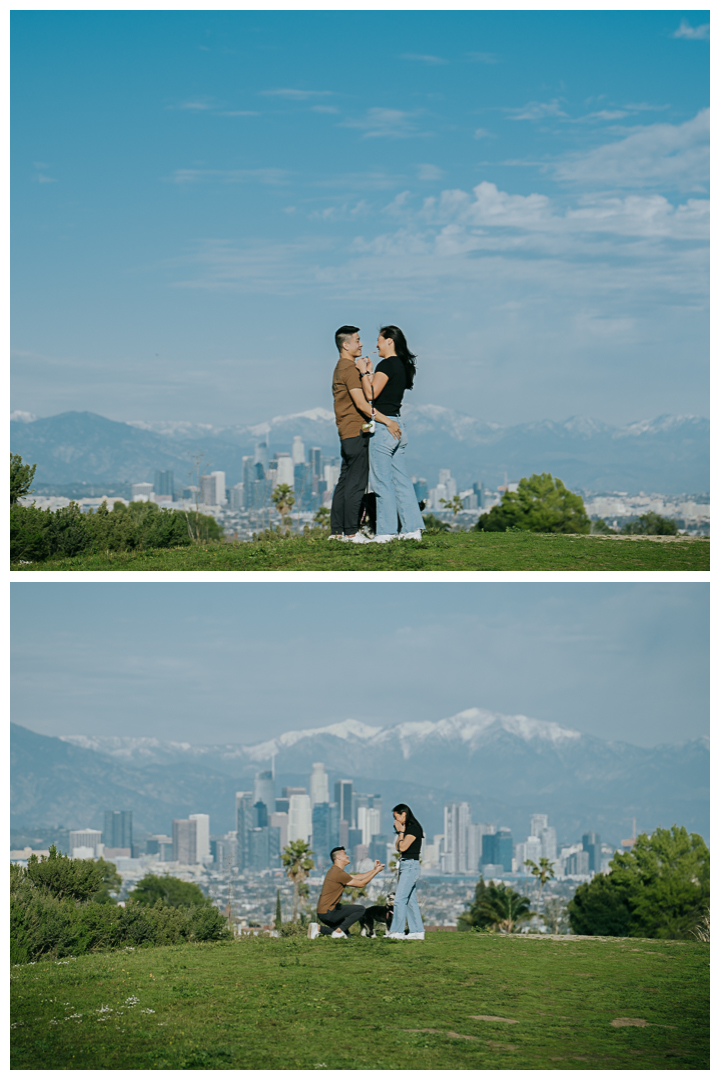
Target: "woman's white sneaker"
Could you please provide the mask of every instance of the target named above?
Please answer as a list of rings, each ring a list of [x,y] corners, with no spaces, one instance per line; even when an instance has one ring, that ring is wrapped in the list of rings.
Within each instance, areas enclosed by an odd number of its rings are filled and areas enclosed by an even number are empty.
[[[399,539],[408,540],[422,540],[422,530],[419,529],[412,532],[406,533],[400,533],[398,536]]]
[[[407,934],[407,938],[413,940],[425,940],[425,932],[415,932]]]
[[[396,534],[385,534],[381,535],[376,535],[371,542],[376,543],[386,543],[391,541],[397,538]]]

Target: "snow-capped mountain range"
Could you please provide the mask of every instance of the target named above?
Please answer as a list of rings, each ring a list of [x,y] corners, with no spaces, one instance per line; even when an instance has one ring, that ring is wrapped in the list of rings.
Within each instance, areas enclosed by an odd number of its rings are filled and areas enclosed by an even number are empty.
[[[660,492],[666,494],[709,491],[709,422],[702,417],[666,415],[617,427],[592,418],[574,417],[559,422],[546,420],[510,426],[489,422],[438,405],[408,405],[402,410],[409,436],[408,462],[412,474],[424,476],[434,486],[440,468],[450,468],[461,486],[479,481],[493,488],[507,476],[509,480],[548,470],[574,489]],[[37,463],[36,482],[48,484],[91,483],[127,483],[151,480],[155,469],[173,469],[177,485],[189,482],[193,456],[202,450],[208,468],[224,470],[229,486],[242,479],[242,456],[253,453],[256,442],[267,441],[270,452],[290,450],[294,436],[301,435],[306,447],[319,446],[327,456],[337,457],[339,450],[333,412],[318,407],[250,425],[220,426],[183,421],[113,421],[89,412],[69,412],[42,419],[18,410],[11,417],[11,448],[25,460]]]
[[[390,806],[401,798],[422,810],[428,831],[442,830],[442,807],[448,801],[468,800],[475,820],[501,821],[522,832],[532,812],[550,813],[562,834],[592,827],[618,842],[634,816],[643,828],[680,823],[707,836],[709,825],[709,748],[707,739],[650,748],[599,739],[551,722],[472,708],[435,722],[406,722],[386,727],[350,720],[283,733],[248,744],[197,745],[140,737],[71,735],[51,739],[12,724],[13,818],[16,823],[75,821],[74,828],[102,821],[102,810],[109,805],[133,809],[138,828],[166,831],[172,818],[195,812],[210,812],[215,829],[231,828],[235,790],[250,788],[256,772],[274,767],[278,790],[282,784],[307,784],[313,763],[322,761],[332,781],[351,777],[359,790],[378,792]]]

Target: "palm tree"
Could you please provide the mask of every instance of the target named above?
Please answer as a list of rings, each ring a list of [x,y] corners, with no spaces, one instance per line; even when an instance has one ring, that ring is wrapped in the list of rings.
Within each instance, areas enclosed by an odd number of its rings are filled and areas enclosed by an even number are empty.
[[[272,494],[272,499],[280,515],[287,532],[290,528],[292,523],[289,513],[295,504],[295,497],[292,488],[287,484],[278,484]]]
[[[530,910],[530,900],[518,893],[508,885],[491,883],[487,885],[481,877],[476,889],[474,902],[469,910],[461,915],[458,924],[461,929],[471,929],[475,927],[487,928],[504,933],[513,933],[518,925],[536,914]]]
[[[460,496],[456,495],[449,499],[440,499],[440,504],[453,513],[453,520],[455,520],[458,512],[463,509],[463,501]]]
[[[537,884],[537,902],[539,907],[543,889],[548,880],[554,879],[555,875],[551,861],[545,857],[541,857],[538,864],[529,859],[526,859],[524,865],[530,868],[530,873],[536,878]]]
[[[293,884],[293,906],[292,921],[297,923],[299,903],[301,894],[307,895],[307,887],[303,886],[310,870],[316,865],[311,857],[314,853],[306,841],[298,839],[289,843],[282,853],[282,861],[287,875]]]

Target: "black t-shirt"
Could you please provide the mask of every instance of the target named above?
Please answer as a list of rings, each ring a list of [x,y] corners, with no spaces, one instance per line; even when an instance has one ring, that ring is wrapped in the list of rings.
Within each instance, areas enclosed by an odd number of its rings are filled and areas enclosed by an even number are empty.
[[[404,393],[407,387],[407,382],[405,366],[398,356],[392,356],[379,361],[375,370],[388,376],[388,380],[380,393],[375,399],[375,407],[387,416],[393,417],[399,416]]]
[[[415,837],[413,842],[401,855],[402,859],[408,859],[419,860],[421,852],[422,842],[424,835],[420,822],[414,821],[406,824],[406,833]]]

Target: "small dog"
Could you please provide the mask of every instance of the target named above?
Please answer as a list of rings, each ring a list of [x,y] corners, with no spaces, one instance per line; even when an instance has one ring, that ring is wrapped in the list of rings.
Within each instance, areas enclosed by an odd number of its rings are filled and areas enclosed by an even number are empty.
[[[392,921],[394,909],[394,895],[390,894],[386,905],[374,905],[366,907],[364,915],[360,921],[361,931],[361,936],[367,936],[373,938],[377,937],[375,926],[376,922],[384,924],[386,932],[389,932]]]

